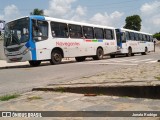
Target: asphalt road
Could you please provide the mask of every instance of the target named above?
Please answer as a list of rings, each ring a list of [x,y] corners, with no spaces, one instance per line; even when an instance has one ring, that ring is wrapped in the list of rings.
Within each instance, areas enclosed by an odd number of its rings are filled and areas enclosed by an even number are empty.
[[[39,67],[22,66],[7,68],[0,69],[0,95],[20,92],[20,93],[32,90],[33,87],[45,86],[49,84],[55,84],[68,82],[79,78],[83,78],[85,76],[89,76],[97,74],[102,72],[109,71],[113,71],[117,69],[119,69],[123,67],[132,67],[133,65],[146,64],[151,64],[155,62],[160,59],[160,53],[148,53],[150,54],[144,56],[140,55],[136,55],[132,57],[120,57],[111,59],[108,57],[102,60],[98,61],[92,61],[92,60],[79,63],[74,61],[72,62],[64,62],[63,64],[57,65],[51,65],[47,63],[43,64]]]

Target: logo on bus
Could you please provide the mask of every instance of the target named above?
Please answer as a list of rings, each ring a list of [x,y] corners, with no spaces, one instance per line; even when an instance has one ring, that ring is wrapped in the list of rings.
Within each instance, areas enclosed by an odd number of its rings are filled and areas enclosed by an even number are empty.
[[[66,47],[75,46],[80,46],[80,43],[76,42],[56,42],[56,46],[68,46]]]

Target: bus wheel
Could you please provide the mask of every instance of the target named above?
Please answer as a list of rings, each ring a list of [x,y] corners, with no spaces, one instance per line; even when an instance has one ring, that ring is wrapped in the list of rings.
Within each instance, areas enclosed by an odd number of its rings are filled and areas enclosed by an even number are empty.
[[[114,54],[110,54],[111,59],[112,58],[115,58],[115,55]]]
[[[125,55],[128,57],[132,56],[132,49],[130,48],[128,48],[128,53]]]
[[[76,61],[79,62],[85,61],[86,58],[84,57],[75,57]]]
[[[102,48],[98,48],[96,54],[97,55],[92,58],[95,60],[99,60],[103,59],[103,57],[104,53]]]
[[[143,55],[147,55],[148,50],[146,46],[145,51],[145,52],[140,53]]]
[[[62,59],[62,53],[58,50],[53,50],[51,54],[51,58],[50,62],[52,65],[59,64],[61,63]]]
[[[41,63],[41,61],[29,61],[30,66],[35,67],[39,66]]]

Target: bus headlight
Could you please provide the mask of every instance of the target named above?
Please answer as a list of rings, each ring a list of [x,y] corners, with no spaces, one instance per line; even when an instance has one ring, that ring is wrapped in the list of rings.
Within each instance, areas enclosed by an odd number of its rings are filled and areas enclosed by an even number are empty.
[[[26,49],[21,53],[24,55],[31,49],[28,48]]]

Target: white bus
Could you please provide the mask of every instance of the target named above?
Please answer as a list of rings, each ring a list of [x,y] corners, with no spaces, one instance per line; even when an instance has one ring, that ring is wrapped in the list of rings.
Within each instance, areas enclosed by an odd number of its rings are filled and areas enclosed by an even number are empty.
[[[142,32],[132,30],[121,28],[120,29],[116,29],[116,33],[117,41],[118,52],[115,53],[110,55],[113,59],[114,58],[116,54],[126,54],[126,56],[132,56],[137,53],[142,53],[140,54],[145,55],[149,52],[154,51],[154,44],[152,34],[150,34]]]
[[[99,60],[103,58],[103,55],[112,53],[117,51],[116,33],[114,28],[112,27],[103,26],[71,21],[41,16],[28,16],[30,17],[25,17],[17,19],[7,23],[5,27],[4,49],[7,62],[16,62],[29,61],[31,66],[39,66],[42,61],[50,61],[51,64],[57,64],[61,63],[63,57],[64,58],[75,57],[76,61],[84,61],[86,57],[93,57],[94,60]]]

